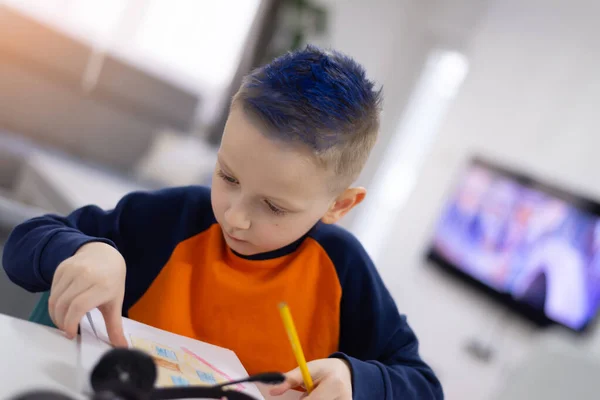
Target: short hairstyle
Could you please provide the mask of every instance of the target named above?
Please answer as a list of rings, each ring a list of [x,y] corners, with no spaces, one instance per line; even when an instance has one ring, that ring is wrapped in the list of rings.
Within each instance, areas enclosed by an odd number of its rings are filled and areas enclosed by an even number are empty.
[[[239,90],[233,98],[232,107],[241,105],[246,114],[265,129],[265,134],[283,141],[301,143],[309,148],[319,164],[335,174],[334,190],[344,189],[358,177],[376,140],[379,128],[382,99],[381,89],[376,90],[374,83],[367,78],[364,68],[351,58],[336,51],[327,51],[310,45],[303,49],[288,53],[253,71],[245,77]]]

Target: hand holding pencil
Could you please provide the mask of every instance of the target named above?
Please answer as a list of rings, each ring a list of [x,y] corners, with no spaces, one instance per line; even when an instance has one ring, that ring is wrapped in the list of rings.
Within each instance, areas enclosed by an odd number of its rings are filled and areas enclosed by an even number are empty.
[[[280,304],[280,311],[282,320],[290,341],[291,346],[299,366],[286,374],[286,381],[282,384],[273,388],[270,392],[271,395],[276,396],[281,395],[289,390],[302,386],[307,390],[305,397],[308,400],[327,399],[352,400],[352,383],[350,366],[347,362],[341,359],[334,358],[322,359],[313,361],[306,363],[304,356],[292,318],[290,311],[286,304]]]

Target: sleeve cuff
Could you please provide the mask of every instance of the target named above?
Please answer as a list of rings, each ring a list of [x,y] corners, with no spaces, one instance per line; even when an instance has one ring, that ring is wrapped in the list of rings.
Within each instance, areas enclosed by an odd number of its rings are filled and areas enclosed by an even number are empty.
[[[376,363],[366,362],[349,356],[343,353],[334,353],[330,358],[338,358],[347,361],[350,365],[352,377],[353,395],[353,400],[382,399],[387,399],[383,376],[380,368]]]
[[[49,239],[41,253],[39,263],[39,270],[36,271],[40,279],[49,285],[51,285],[54,273],[60,263],[73,255],[84,245],[91,242],[102,242],[116,248],[116,245],[111,241],[107,239],[94,237],[83,234],[81,232],[67,231],[59,231]]]

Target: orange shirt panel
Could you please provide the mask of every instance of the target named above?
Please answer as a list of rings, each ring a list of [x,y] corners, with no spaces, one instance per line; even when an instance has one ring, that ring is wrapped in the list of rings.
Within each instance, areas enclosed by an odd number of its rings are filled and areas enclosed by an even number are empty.
[[[315,240],[308,238],[291,254],[268,260],[248,260],[235,255],[226,245],[219,225],[215,224],[205,231],[179,244],[166,265],[146,292],[129,311],[130,318],[156,327],[230,349],[236,353],[250,374],[268,371],[287,371],[297,366],[279,314],[278,304],[283,301],[287,302],[291,310],[307,360],[323,358],[338,350],[340,314],[341,288],[335,267],[325,252]]]

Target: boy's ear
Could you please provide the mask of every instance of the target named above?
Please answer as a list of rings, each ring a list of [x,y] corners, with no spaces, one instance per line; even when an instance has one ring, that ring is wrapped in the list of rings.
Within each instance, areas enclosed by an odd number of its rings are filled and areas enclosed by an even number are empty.
[[[339,195],[321,220],[327,224],[332,224],[338,221],[353,208],[364,200],[366,193],[366,189],[361,187],[357,187],[353,188],[349,188]]]

